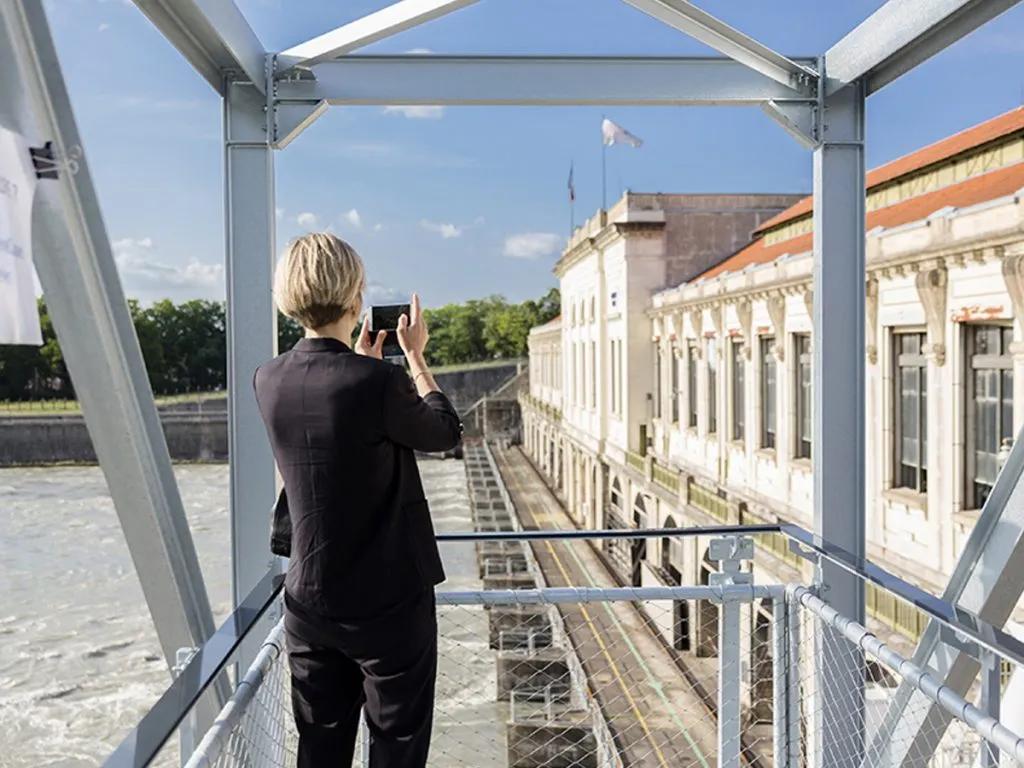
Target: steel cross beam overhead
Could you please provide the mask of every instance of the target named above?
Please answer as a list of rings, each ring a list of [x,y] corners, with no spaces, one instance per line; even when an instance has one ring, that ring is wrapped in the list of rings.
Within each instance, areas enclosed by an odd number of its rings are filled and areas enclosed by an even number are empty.
[[[261,91],[265,92],[267,53],[240,10],[232,0],[132,0],[142,12],[200,74],[223,96],[226,92],[226,77],[228,73],[241,73]]]
[[[827,76],[827,91],[831,93],[863,78],[866,82],[866,94],[874,93],[1017,4],[1020,0],[890,0],[829,50],[824,57]]]
[[[400,0],[400,1],[282,52],[278,56],[279,72],[295,67],[308,67],[333,59],[473,4],[479,0]]]
[[[815,93],[818,76],[814,68],[794,61],[774,51],[711,15],[687,0],[623,0],[628,4],[771,79],[790,87],[811,93]]]
[[[566,57],[473,57],[408,55],[404,56],[347,56],[315,66],[312,71],[277,83],[277,98],[280,103],[392,105],[714,105],[757,106],[767,101],[808,103],[813,99],[728,58]]]

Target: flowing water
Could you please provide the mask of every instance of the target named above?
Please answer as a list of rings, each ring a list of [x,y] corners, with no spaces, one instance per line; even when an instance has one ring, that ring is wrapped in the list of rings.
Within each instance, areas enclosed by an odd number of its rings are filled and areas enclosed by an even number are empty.
[[[95,466],[0,470],[0,720],[0,766],[7,768],[92,766],[101,763],[166,688],[170,678],[101,470]],[[438,766],[464,764],[465,754],[481,765],[503,765],[502,710],[493,701],[494,661],[486,646],[486,618],[481,610],[442,609],[438,693],[439,726],[443,721],[462,723],[456,731],[438,733],[432,763]],[[230,612],[230,555],[228,514],[228,472],[225,466],[191,465],[176,467],[178,482],[218,625]],[[421,467],[437,530],[471,530],[463,465],[455,461],[423,461]],[[449,580],[444,589],[479,588],[472,546],[453,545],[442,547]]]

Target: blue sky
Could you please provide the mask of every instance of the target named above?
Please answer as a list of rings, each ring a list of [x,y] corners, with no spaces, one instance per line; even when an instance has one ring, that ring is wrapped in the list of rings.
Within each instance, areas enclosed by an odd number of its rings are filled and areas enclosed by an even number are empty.
[[[811,157],[759,110],[748,108],[458,108],[402,110],[364,107],[332,110],[277,158],[278,247],[308,228],[330,227],[358,247],[368,265],[373,300],[418,291],[428,307],[499,292],[513,301],[539,295],[556,282],[551,269],[570,226],[566,184],[570,161],[575,162],[576,222],[600,207],[600,123],[602,111],[646,142],[640,150],[614,146],[608,154],[609,200],[626,188],[641,192],[808,192],[811,185]],[[48,0],[47,7],[127,293],[145,300],[223,297],[223,209],[220,102],[213,92],[128,0]],[[1024,95],[1024,4],[1006,14],[870,99],[868,113],[868,162],[872,167],[1019,105]],[[366,49],[364,53],[398,53],[420,49],[441,53],[505,53],[703,55],[710,51],[617,0],[482,0],[474,6]],[[787,55],[819,54],[882,4],[881,0],[701,0],[702,7]],[[238,3],[268,50],[281,50],[388,4],[384,0],[242,0]]]

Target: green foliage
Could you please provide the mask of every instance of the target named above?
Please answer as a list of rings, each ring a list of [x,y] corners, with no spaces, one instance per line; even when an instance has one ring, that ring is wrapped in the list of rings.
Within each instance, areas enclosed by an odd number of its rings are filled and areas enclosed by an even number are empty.
[[[226,385],[226,328],[224,303],[193,299],[177,305],[166,299],[144,309],[136,300],[128,300],[129,309],[154,394],[165,395],[223,390]],[[431,334],[426,354],[431,365],[452,365],[526,357],[529,328],[549,321],[560,313],[560,294],[555,287],[539,300],[510,305],[501,295],[423,311]],[[44,300],[38,300],[44,342],[42,347],[0,346],[0,400],[73,399],[73,386]],[[281,352],[289,349],[303,336],[303,329],[290,318],[278,315],[278,347]]]

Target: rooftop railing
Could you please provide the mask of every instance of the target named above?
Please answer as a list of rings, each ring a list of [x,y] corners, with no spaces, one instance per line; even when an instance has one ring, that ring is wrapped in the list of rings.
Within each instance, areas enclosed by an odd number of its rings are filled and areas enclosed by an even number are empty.
[[[968,646],[1016,675],[1024,662],[1024,645],[1010,635],[867,562],[859,561],[794,525],[760,525],[677,530],[525,531],[441,534],[439,541],[471,543],[526,563],[527,572],[538,572],[532,547],[620,539],[679,539],[706,545],[721,577],[707,586],[598,587],[579,585],[537,588],[442,591],[438,593],[440,659],[431,765],[523,768],[545,766],[821,766],[817,735],[839,725],[835,707],[822,708],[820,686],[828,684],[830,669],[856,664],[865,669],[866,692],[851,691],[848,712],[863,718],[863,743],[851,744],[842,765],[884,766],[884,756],[870,756],[872,725],[901,684],[911,685],[925,701],[937,703],[952,721],[934,755],[917,755],[915,765],[943,767],[968,764],[999,765],[999,760],[1024,760],[1024,742],[998,719],[999,692],[976,685],[967,697],[958,697],[909,661],[910,652],[898,642],[835,612],[810,584],[756,584],[735,575],[756,572],[754,537],[783,537],[796,557],[839,564],[922,622],[938,622],[948,641]],[[222,766],[285,766],[294,764],[296,741],[291,715],[281,622],[276,624],[250,668],[238,674],[214,723],[198,723],[196,704],[231,665],[240,644],[263,614],[281,615],[281,581],[269,578],[260,584],[211,640],[190,659],[164,695],[105,764],[113,768],[153,765]],[[488,565],[480,577],[502,578],[520,571]],[[365,737],[355,765],[368,765]]]

